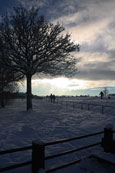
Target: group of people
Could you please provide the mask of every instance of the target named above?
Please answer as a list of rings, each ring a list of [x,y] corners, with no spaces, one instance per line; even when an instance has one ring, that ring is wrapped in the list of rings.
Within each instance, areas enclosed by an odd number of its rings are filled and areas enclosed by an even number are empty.
[[[52,95],[51,93],[50,98],[51,102],[55,102],[55,95]]]

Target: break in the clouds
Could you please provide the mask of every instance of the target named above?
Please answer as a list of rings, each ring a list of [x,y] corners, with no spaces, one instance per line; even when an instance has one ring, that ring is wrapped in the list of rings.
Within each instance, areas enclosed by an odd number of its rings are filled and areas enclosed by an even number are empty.
[[[70,33],[72,39],[75,43],[79,43],[81,45],[81,49],[79,53],[75,53],[76,58],[79,58],[77,65],[79,73],[75,74],[74,78],[78,82],[70,84],[70,87],[73,91],[73,85],[75,90],[75,86],[77,90],[80,80],[84,81],[84,86],[86,80],[86,84],[87,83],[85,87],[87,88],[107,86],[115,86],[115,81],[114,83],[115,75],[115,0],[5,0],[0,2],[0,13],[3,14],[7,10],[11,10],[13,6],[23,5],[27,8],[34,6],[40,8],[40,14],[44,15],[48,21],[55,23],[58,22],[64,25],[66,31]],[[49,90],[51,91],[51,87],[48,83],[45,85],[49,86]]]

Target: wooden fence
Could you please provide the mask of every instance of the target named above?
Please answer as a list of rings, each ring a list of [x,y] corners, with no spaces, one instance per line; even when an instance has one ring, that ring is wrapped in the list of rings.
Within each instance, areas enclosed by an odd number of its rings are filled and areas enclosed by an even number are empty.
[[[10,170],[18,168],[32,164],[32,161],[28,161],[21,163],[17,164],[2,168],[0,168],[0,172],[4,172]],[[32,145],[30,146],[19,148],[9,150],[1,151],[0,150],[0,155],[3,155],[17,152],[24,151],[32,149]]]
[[[110,151],[111,149],[111,147],[110,142],[113,141],[113,133],[115,133],[112,129],[109,129],[105,128],[104,131],[94,133],[77,137],[69,138],[70,139],[65,139],[57,141],[46,143],[41,142],[41,141],[34,142],[33,141],[31,146],[24,147],[22,148],[18,148],[10,150],[0,151],[0,155],[1,155],[18,152],[28,150],[32,150],[32,160],[17,164],[9,166],[4,168],[0,168],[0,172],[3,172],[14,169],[29,165],[31,164],[32,166],[32,173],[37,173],[40,169],[44,170],[44,172],[49,173],[59,169],[61,169],[74,164],[80,162],[80,160],[75,160],[71,162],[65,164],[45,171],[45,160],[56,158],[60,156],[66,155],[72,153],[89,148],[102,144],[103,148],[104,146],[104,151],[107,151],[108,153],[108,145],[110,146],[109,149]],[[77,140],[93,136],[103,134],[104,132],[104,139],[103,137],[102,141],[99,141],[93,144],[88,145],[83,147],[78,148],[66,151],[56,154],[48,156],[45,156],[45,147],[57,144],[68,142],[75,140]],[[108,142],[109,140],[109,144]]]
[[[57,103],[67,106],[66,107],[70,106],[74,108],[77,108],[74,106],[79,105],[81,110],[82,110],[85,108],[82,106],[86,105],[88,111],[91,111],[92,110],[91,106],[98,107],[96,106],[101,107],[101,113],[104,114],[104,109],[108,107],[108,108],[112,108],[115,109],[115,107],[106,105],[102,105],[89,103],[79,102],[71,101],[59,100],[59,99],[54,102]]]

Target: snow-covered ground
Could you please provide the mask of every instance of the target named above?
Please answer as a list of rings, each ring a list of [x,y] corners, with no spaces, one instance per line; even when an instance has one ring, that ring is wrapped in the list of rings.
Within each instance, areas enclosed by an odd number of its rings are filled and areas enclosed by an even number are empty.
[[[66,104],[65,105],[67,104],[67,106],[71,106],[77,108],[86,110],[90,110],[90,111],[102,113],[103,110],[103,114],[107,114],[111,115],[109,114],[115,115],[115,97],[113,96],[111,96],[111,99],[108,99],[108,97],[104,97],[103,99],[100,99],[100,97],[62,97],[58,99],[58,100],[62,102],[62,104]]]
[[[33,110],[27,112],[25,109],[26,105],[26,101],[23,99],[18,99],[14,100],[12,104],[8,106],[4,109],[0,109],[0,150],[12,149],[14,148],[27,146],[32,144],[32,141],[40,140],[44,142],[49,142],[62,139],[69,138],[81,135],[83,135],[95,132],[102,131],[107,124],[112,123],[114,126],[115,120],[115,114],[108,111],[102,115],[101,112],[93,110],[88,112],[86,108],[82,110],[71,106],[66,107],[66,105],[59,104],[55,104],[51,103],[45,99],[41,100],[33,100]],[[75,148],[101,141],[101,137],[104,135],[100,135],[93,137],[89,137],[86,139],[82,139],[77,141],[73,141],[63,144],[54,145],[50,147],[46,147],[46,155],[48,155]],[[68,156],[62,157],[57,160],[57,159],[46,161],[46,168],[51,168],[72,160],[75,159],[79,159],[83,157],[88,155],[102,153],[103,149],[99,146],[72,154]],[[27,160],[31,160],[31,151],[26,151],[17,153],[0,156],[0,167],[4,167],[15,163],[19,163]],[[83,98],[78,97],[74,98],[71,98],[71,101],[77,101],[89,103],[93,103],[102,105],[106,105],[115,106],[115,99],[104,99],[102,100],[98,98]],[[7,172],[15,173],[22,172],[31,172],[31,166],[14,170]],[[72,167],[62,171],[62,172],[66,172],[72,170],[71,173],[78,171],[78,167]],[[81,169],[82,173],[83,171],[88,173],[88,171]],[[105,171],[100,167],[102,173]],[[115,155],[111,157],[115,159]],[[79,168],[79,173],[81,173],[80,170]],[[95,173],[95,170],[92,171]],[[98,171],[98,169],[96,173],[100,171]],[[70,100],[70,98],[67,99]]]

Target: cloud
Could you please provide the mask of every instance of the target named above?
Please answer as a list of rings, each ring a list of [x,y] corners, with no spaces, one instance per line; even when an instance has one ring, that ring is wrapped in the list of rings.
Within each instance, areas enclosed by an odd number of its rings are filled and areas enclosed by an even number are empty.
[[[114,57],[110,54],[101,52],[96,52],[92,53],[88,52],[82,52],[84,53],[80,53],[81,58],[82,59],[78,62],[77,67],[79,71],[80,72],[75,75],[75,76],[77,79],[88,80],[97,80],[95,81],[102,80],[106,80],[104,81],[110,80],[114,80],[115,78],[115,61]]]
[[[95,80],[96,81],[103,80],[107,81],[108,80],[115,80],[115,71],[103,69],[102,70],[100,69],[96,69],[92,70],[90,69],[88,70],[84,70],[80,71],[80,72],[76,77],[77,79],[88,80]]]
[[[112,86],[115,85],[114,81],[115,77],[115,22],[114,18],[115,14],[115,0],[76,0],[4,0],[0,5],[1,14],[2,13],[16,5],[21,4],[27,8],[30,8],[31,6],[40,7],[40,14],[42,14],[51,22],[55,23],[58,21],[63,24],[66,30],[65,31],[69,32],[73,41],[81,45],[81,49],[79,53],[75,53],[76,58],[80,57],[77,65],[79,73],[75,74],[74,78],[76,78],[77,83],[72,83],[67,86],[68,89],[72,87],[73,89],[79,85],[77,80],[83,80],[88,81],[87,88],[92,86],[105,86],[111,84]],[[41,86],[45,89],[43,85]],[[50,91],[50,86],[49,89]]]

